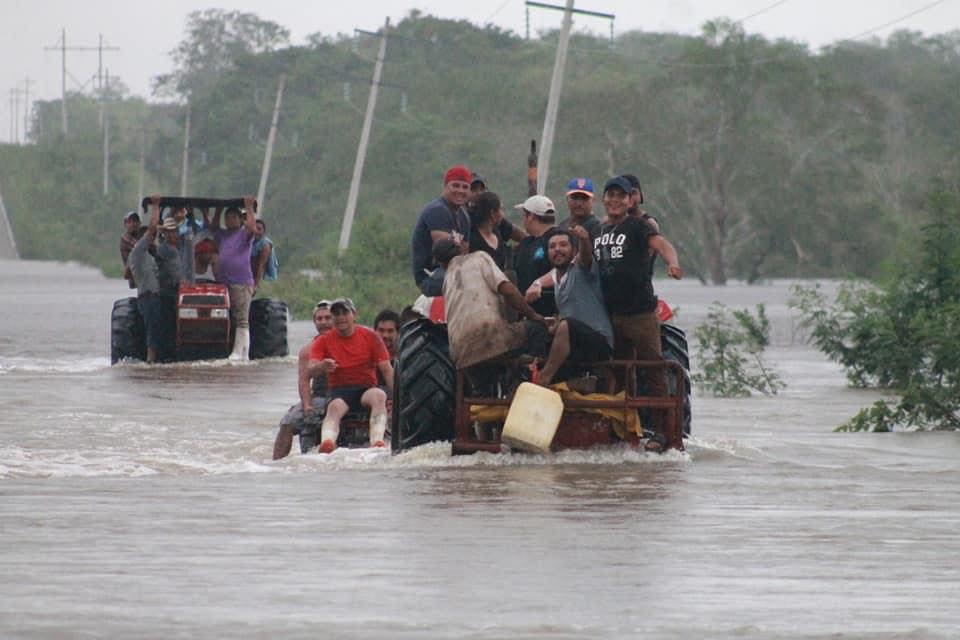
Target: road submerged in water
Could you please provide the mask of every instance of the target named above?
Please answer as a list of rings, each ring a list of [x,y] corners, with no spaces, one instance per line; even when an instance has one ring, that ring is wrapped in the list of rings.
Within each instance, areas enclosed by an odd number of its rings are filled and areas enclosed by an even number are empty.
[[[0,576],[0,635],[7,637],[170,637],[174,636],[400,638],[952,638],[960,627],[960,572],[953,558],[960,549],[960,433],[839,434],[832,429],[881,395],[847,387],[841,369],[804,344],[786,302],[790,283],[717,288],[658,280],[657,289],[678,311],[678,323],[690,333],[715,298],[738,308],[764,302],[774,327],[768,359],[789,386],[775,398],[719,399],[694,394],[694,435],[686,452],[658,456],[620,448],[542,456],[482,454],[451,459],[445,445],[428,445],[397,456],[363,449],[269,461],[277,422],[296,397],[294,357],[232,366],[223,362],[168,365],[109,364],[109,316],[112,300],[129,294],[125,284],[71,263],[0,262]],[[291,325],[291,350],[308,339],[313,326],[299,321]]]

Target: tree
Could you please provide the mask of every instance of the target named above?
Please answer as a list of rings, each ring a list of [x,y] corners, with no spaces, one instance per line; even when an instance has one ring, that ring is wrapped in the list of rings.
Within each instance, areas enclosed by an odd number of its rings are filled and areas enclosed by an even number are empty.
[[[929,218],[922,228],[922,240],[906,248],[889,278],[876,287],[846,288],[832,305],[815,289],[798,289],[793,304],[801,310],[806,325],[812,329],[812,340],[826,354],[843,365],[851,382],[859,386],[877,386],[899,393],[898,402],[881,401],[862,411],[840,429],[886,431],[898,426],[939,429],[960,429],[960,346],[956,340],[960,327],[960,190],[940,185],[928,196],[926,211]]]
[[[154,79],[154,92],[161,95],[179,95],[187,97],[210,88],[224,71],[231,69],[241,57],[271,51],[289,42],[289,30],[273,22],[260,19],[255,14],[217,9],[190,12],[188,16],[186,37],[171,53],[176,68],[173,73],[159,76]]]

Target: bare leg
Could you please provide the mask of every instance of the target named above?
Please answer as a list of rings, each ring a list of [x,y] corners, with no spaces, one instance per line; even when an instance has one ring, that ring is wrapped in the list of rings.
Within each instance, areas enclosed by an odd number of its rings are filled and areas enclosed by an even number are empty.
[[[330,453],[336,449],[336,442],[339,432],[340,421],[344,415],[348,412],[349,408],[345,401],[340,398],[335,398],[327,405],[326,414],[321,427],[321,443],[319,449],[320,453]]]
[[[292,446],[293,432],[289,425],[282,425],[279,429],[275,440],[273,452],[273,460],[277,460],[283,458],[289,454]]]
[[[361,405],[370,408],[370,415],[369,438],[371,447],[386,447],[384,439],[386,426],[386,394],[382,389],[374,387],[366,390],[361,397]]]
[[[557,326],[554,337],[546,363],[540,373],[540,384],[543,386],[549,386],[557,372],[569,356],[570,352],[569,326],[567,321],[563,320]]]

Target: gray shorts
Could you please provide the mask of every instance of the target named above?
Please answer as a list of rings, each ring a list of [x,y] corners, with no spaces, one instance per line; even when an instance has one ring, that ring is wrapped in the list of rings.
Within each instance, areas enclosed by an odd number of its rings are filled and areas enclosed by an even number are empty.
[[[229,290],[231,306],[235,322],[237,327],[245,328],[249,327],[249,311],[253,292],[252,287],[245,285],[229,285]]]
[[[327,397],[314,397],[311,402],[314,412],[314,418],[309,425],[305,422],[301,402],[290,407],[290,408],[280,422],[281,427],[285,426],[290,428],[293,434],[299,435],[306,427],[308,431],[315,431],[324,415],[327,402]]]

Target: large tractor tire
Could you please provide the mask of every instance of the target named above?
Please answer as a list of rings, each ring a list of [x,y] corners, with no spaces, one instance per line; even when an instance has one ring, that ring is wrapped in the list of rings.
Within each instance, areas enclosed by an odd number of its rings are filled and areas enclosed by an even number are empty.
[[[249,314],[250,332],[250,344],[249,355],[250,359],[257,359],[269,357],[281,357],[289,354],[287,338],[287,329],[288,309],[286,303],[274,298],[257,298],[252,301]]]
[[[397,452],[430,442],[452,440],[454,432],[455,396],[456,373],[450,356],[446,326],[423,319],[409,322],[402,328],[398,343],[398,356],[395,369],[391,435],[392,452]]]
[[[144,322],[137,305],[137,298],[131,297],[115,301],[111,315],[111,363],[115,364],[120,361],[126,359],[146,360],[146,335]]]
[[[662,354],[665,359],[675,361],[683,367],[683,396],[684,400],[683,433],[685,438],[691,434],[691,392],[690,369],[688,346],[685,333],[676,326],[668,324],[661,324],[661,344]],[[668,388],[672,394],[678,383],[675,375],[667,375]]]

